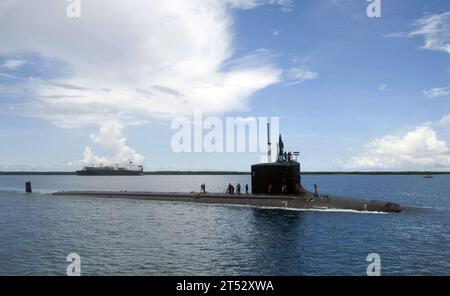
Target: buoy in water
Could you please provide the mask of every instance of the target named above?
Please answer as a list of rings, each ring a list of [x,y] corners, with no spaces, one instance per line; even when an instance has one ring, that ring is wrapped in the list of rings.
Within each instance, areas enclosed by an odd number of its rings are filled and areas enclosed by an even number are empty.
[[[25,189],[26,193],[32,193],[32,189],[31,182],[30,183],[29,181],[25,183]]]

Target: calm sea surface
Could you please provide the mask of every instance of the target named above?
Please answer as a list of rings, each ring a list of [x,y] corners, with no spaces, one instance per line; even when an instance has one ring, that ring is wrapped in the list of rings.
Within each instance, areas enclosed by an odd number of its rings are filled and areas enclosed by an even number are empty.
[[[304,176],[302,182],[310,191],[313,183],[318,183],[321,193],[352,196],[361,198],[387,200],[415,208],[400,214],[370,214],[343,212],[288,211],[267,209],[119,199],[99,199],[87,197],[53,197],[47,193],[60,190],[124,190],[189,191],[198,190],[201,183],[206,182],[208,192],[223,192],[228,182],[245,184],[250,183],[249,176],[159,176],[125,177],[25,176],[0,176],[0,275],[65,275],[67,265],[66,256],[74,252],[81,256],[81,275],[365,275],[367,266],[366,258],[369,253],[378,253],[381,257],[381,270],[383,275],[450,275],[450,176],[436,176],[432,179],[425,179],[420,176]],[[32,181],[34,193],[29,195],[23,193],[24,181]]]

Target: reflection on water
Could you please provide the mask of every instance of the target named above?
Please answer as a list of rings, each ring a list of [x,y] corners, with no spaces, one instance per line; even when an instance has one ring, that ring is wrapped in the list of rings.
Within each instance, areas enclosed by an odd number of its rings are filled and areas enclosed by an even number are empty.
[[[259,258],[259,269],[264,269],[270,266],[279,270],[282,274],[289,275],[289,271],[296,270],[298,274],[302,274],[301,257],[303,253],[301,249],[303,245],[303,220],[304,212],[276,210],[267,210],[254,208],[252,211],[253,219],[251,222],[254,244],[259,246],[261,250],[261,258]]]

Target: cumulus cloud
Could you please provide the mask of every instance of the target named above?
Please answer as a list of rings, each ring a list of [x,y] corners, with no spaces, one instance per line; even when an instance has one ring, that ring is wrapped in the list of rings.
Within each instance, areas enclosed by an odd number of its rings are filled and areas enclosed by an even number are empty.
[[[409,34],[410,37],[421,36],[424,40],[424,44],[422,48],[437,51],[441,51],[446,52],[450,54],[450,12],[446,12],[446,13],[427,16],[420,19],[415,22],[416,30]]]
[[[436,132],[429,127],[420,126],[400,137],[389,135],[375,139],[366,146],[364,151],[350,159],[343,167],[350,169],[431,169],[450,168],[450,154],[447,145],[444,141],[438,139]]]
[[[291,7],[291,2],[280,0],[169,0],[165,1],[147,0],[107,0],[83,1],[81,18],[73,19],[66,16],[67,2],[50,0],[32,1],[2,1],[0,6],[2,13],[0,20],[0,56],[14,56],[18,53],[29,52],[48,60],[57,60],[69,70],[64,76],[50,80],[32,78],[22,81],[21,86],[31,98],[30,102],[13,108],[16,113],[47,120],[60,127],[73,128],[95,125],[104,128],[106,122],[118,122],[123,126],[144,122],[150,118],[168,118],[180,115],[192,115],[193,110],[201,109],[206,113],[220,113],[243,110],[247,107],[249,97],[256,92],[281,80],[282,71],[268,61],[250,64],[236,62],[229,68],[223,67],[234,58],[232,9],[248,9],[266,4],[276,4],[284,8]],[[10,62],[9,66],[20,66]]]
[[[446,87],[444,88],[433,88],[428,90],[424,90],[423,93],[427,96],[431,98],[441,97],[446,96],[450,96],[450,87]]]
[[[82,163],[86,165],[102,163],[105,164],[114,164],[127,163],[130,161],[136,163],[143,163],[144,159],[143,156],[138,153],[126,144],[126,139],[123,135],[123,130],[124,126],[120,123],[116,121],[111,121],[103,124],[98,133],[90,136],[91,141],[95,144],[100,145],[112,152],[112,156],[108,157],[102,157],[94,154],[89,146],[85,148]]]
[[[313,80],[318,78],[318,73],[314,72],[309,69],[305,67],[293,67],[286,72],[286,78],[289,82],[285,83],[284,86],[289,86],[299,84],[308,80]]]

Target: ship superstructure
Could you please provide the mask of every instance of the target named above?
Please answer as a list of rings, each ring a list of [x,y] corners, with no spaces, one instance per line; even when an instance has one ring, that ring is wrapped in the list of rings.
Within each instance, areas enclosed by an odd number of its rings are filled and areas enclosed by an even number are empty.
[[[102,164],[98,166],[86,166],[81,170],[75,172],[79,176],[141,176],[144,174],[143,170],[143,166],[139,165],[140,166],[134,166],[132,162],[129,162],[128,167],[122,167],[118,165],[114,166],[103,166]]]

